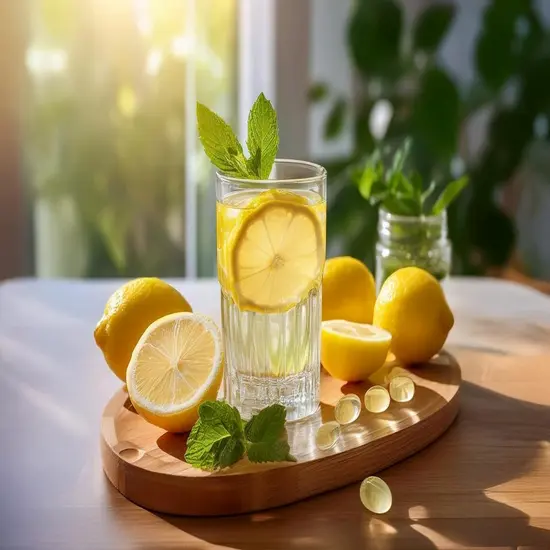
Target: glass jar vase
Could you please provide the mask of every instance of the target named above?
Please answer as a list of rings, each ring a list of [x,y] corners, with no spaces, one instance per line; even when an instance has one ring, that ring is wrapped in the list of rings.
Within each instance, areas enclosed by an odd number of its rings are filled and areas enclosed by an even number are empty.
[[[439,281],[444,280],[450,272],[452,247],[447,235],[447,215],[445,211],[435,216],[403,216],[393,214],[380,208],[378,224],[378,240],[376,246],[376,284],[378,292],[388,276],[398,269],[409,266],[416,266],[429,272]]]

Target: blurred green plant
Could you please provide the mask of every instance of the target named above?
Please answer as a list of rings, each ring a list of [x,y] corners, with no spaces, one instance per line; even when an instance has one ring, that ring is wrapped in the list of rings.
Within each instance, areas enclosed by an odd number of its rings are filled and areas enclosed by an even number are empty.
[[[190,49],[189,38],[185,33],[186,2],[179,0],[144,0],[139,11],[134,0],[118,0],[108,5],[90,0],[37,0],[31,13],[34,39],[28,50],[42,61],[31,64],[29,104],[26,110],[27,154],[29,173],[37,199],[51,205],[70,205],[76,226],[64,229],[82,235],[79,245],[85,248],[86,267],[81,275],[91,277],[155,275],[160,276],[181,276],[185,274],[185,181],[186,149],[185,114],[186,65]],[[234,32],[228,23],[234,15],[235,1],[208,0],[197,9],[194,50],[197,93],[204,100],[218,106],[232,97],[233,83]],[[50,71],[44,61],[53,52],[63,60],[63,66]],[[208,171],[195,176],[204,179]]]
[[[499,208],[497,197],[499,190],[514,174],[526,150],[535,139],[548,139],[548,131],[541,137],[537,135],[537,121],[548,122],[550,111],[550,37],[532,0],[491,0],[484,10],[481,27],[475,41],[475,78],[472,86],[459,88],[440,60],[439,50],[456,16],[457,3],[434,4],[428,7],[417,17],[410,32],[405,27],[402,4],[395,0],[357,0],[347,28],[347,44],[359,80],[352,106],[342,97],[335,97],[324,83],[315,84],[310,94],[311,100],[332,102],[325,124],[325,139],[332,139],[339,135],[350,112],[353,118],[353,151],[346,158],[324,163],[329,173],[329,212],[327,217],[329,241],[343,253],[350,254],[374,266],[374,244],[376,239],[377,209],[362,199],[356,175],[376,148],[389,155],[408,135],[414,138],[410,159],[411,167],[426,182],[446,183],[468,172],[471,183],[449,209],[449,231],[453,243],[455,272],[482,273],[488,268],[505,264],[511,253],[515,237],[514,223]],[[480,151],[474,154],[469,150],[465,129],[470,120],[482,113],[489,117],[487,138]]]

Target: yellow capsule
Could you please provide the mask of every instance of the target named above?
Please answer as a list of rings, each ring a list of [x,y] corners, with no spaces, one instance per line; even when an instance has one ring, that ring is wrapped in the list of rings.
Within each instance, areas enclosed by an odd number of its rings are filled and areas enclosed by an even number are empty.
[[[369,388],[365,394],[364,399],[365,406],[368,411],[374,413],[379,413],[383,412],[387,410],[390,404],[390,396],[387,390],[383,386],[377,385]]]
[[[407,376],[396,376],[390,380],[389,387],[389,393],[391,397],[394,401],[401,402],[407,402],[411,401],[414,396],[415,392],[415,385],[412,379]]]
[[[361,400],[356,394],[349,394],[344,396],[336,403],[334,413],[336,421],[341,425],[346,425],[355,421],[359,416],[362,407]]]
[[[374,476],[369,476],[361,483],[360,490],[360,498],[363,505],[370,511],[374,513],[381,514],[385,513],[390,510],[392,503],[392,495],[389,487],[381,478]]]
[[[327,450],[333,447],[337,442],[340,436],[340,425],[335,421],[330,421],[321,425],[316,434],[316,445],[318,449],[323,450]]]

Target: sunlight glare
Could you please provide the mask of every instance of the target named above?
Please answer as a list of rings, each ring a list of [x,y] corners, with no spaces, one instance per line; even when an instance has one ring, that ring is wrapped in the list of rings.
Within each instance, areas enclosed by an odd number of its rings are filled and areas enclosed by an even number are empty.
[[[414,521],[422,519],[428,519],[430,516],[428,509],[422,505],[417,505],[409,508],[409,518]]]
[[[67,52],[59,49],[46,49],[29,48],[26,53],[26,65],[30,73],[43,75],[48,74],[54,74],[63,72],[67,66]]]
[[[171,50],[175,57],[184,58],[189,57],[194,51],[194,40],[189,36],[184,35],[180,35],[173,38],[171,45]]]
[[[370,517],[365,529],[367,537],[371,538],[379,537],[385,535],[393,535],[397,534],[397,529],[385,521],[379,518],[375,517]]]
[[[146,62],[146,70],[147,74],[153,76],[157,75],[160,69],[163,59],[162,52],[158,49],[152,49],[148,54]]]
[[[147,0],[134,0],[134,11],[136,20],[136,24],[140,32],[145,36],[149,36],[152,32],[152,22],[148,10]]]

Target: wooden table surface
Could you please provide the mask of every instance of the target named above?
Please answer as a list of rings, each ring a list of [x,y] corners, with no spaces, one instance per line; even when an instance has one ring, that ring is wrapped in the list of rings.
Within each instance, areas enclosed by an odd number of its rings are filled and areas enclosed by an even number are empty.
[[[461,361],[464,379],[461,410],[457,421],[441,439],[413,457],[381,473],[392,489],[394,502],[389,513],[376,517],[361,507],[357,484],[294,505],[255,514],[214,519],[166,517],[148,512],[127,501],[105,480],[99,456],[98,427],[103,406],[120,385],[105,365],[91,335],[104,303],[120,282],[86,282],[18,280],[0,284],[0,548],[68,550],[89,549],[265,549],[446,548],[550,548],[550,298],[511,283],[474,279],[455,279],[446,283],[446,291],[457,320],[447,347]],[[195,309],[219,317],[216,283],[179,281],[175,284],[186,294]]]

